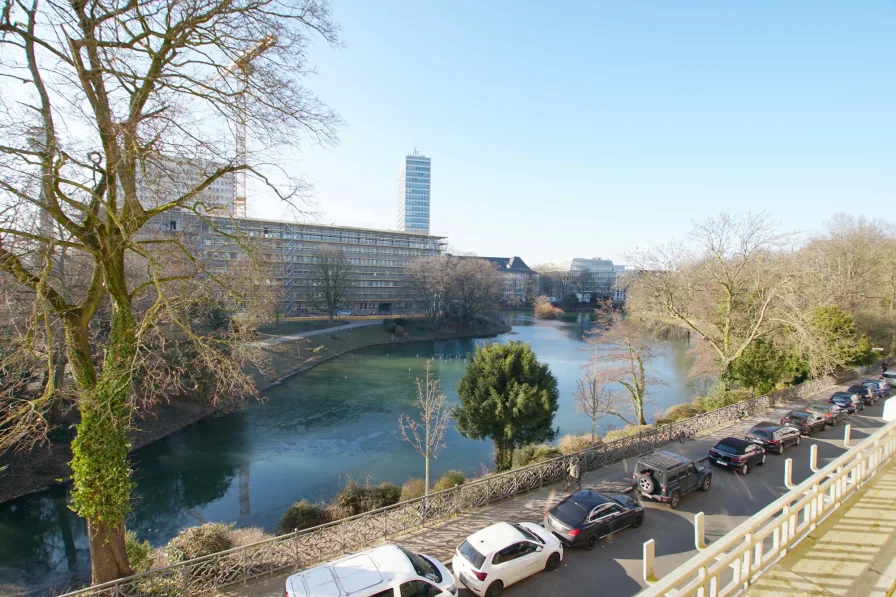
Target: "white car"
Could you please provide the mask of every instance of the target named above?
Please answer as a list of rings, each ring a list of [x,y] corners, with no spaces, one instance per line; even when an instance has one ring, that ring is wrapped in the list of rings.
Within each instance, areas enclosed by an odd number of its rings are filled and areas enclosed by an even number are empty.
[[[536,523],[514,523],[500,522],[479,531],[468,537],[457,549],[452,561],[453,570],[458,580],[477,596],[496,597],[506,587],[543,570],[553,571],[557,569],[563,557],[563,546],[555,535]]]

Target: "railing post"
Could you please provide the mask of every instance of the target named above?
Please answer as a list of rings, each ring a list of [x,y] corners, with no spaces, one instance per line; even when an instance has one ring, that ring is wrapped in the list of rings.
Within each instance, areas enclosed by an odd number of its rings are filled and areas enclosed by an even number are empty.
[[[189,597],[190,593],[190,566],[185,563],[182,567],[182,580],[181,578],[182,586],[182,595]]]
[[[847,448],[851,448],[850,444],[851,426],[850,424],[846,424],[844,428],[844,446]]]
[[[346,553],[345,530],[345,524],[340,522],[340,535],[341,551],[342,555]]]
[[[792,473],[793,463],[792,458],[787,458],[785,462],[784,479],[784,483],[787,489],[793,489],[795,486],[792,481]]]
[[[246,550],[240,552],[240,564],[242,580],[242,584],[246,585],[247,582],[248,570],[246,554]]]
[[[655,574],[655,543],[654,539],[650,539],[643,544],[643,579],[646,584],[651,585],[657,582],[658,580]]]
[[[812,444],[810,448],[810,470],[814,473],[816,473],[820,470],[818,466],[818,451],[817,444]]]
[[[705,519],[703,511],[695,514],[694,521],[694,534],[695,546],[698,551],[706,550],[705,535]]]
[[[299,534],[298,529],[294,529],[293,541],[294,545],[295,568],[299,570],[300,562],[300,557]]]

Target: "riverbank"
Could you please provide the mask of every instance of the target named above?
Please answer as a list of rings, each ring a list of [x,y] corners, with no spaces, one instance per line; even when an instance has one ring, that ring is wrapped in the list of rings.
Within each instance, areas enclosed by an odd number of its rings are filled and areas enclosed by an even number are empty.
[[[321,364],[366,346],[397,344],[459,338],[472,338],[493,337],[511,330],[511,326],[492,320],[483,320],[473,329],[460,333],[449,330],[430,330],[421,321],[407,321],[401,336],[389,331],[383,324],[324,333],[263,347],[271,365],[266,374],[254,372],[257,386],[262,392],[277,385],[286,379],[307,371]],[[8,466],[0,478],[0,503],[70,483],[71,472],[68,464],[72,457],[69,442],[55,442],[26,452],[6,454],[0,458],[0,468]],[[216,407],[183,399],[173,399],[159,406],[139,420],[130,434],[133,452],[218,412]],[[65,422],[72,426],[78,422],[75,417]]]

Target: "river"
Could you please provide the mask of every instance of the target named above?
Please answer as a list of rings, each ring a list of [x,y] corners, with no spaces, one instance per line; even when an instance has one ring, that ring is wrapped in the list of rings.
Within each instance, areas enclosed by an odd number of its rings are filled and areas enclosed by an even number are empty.
[[[187,427],[138,451],[133,458],[136,486],[127,527],[158,547],[185,527],[211,521],[233,522],[238,527],[257,526],[271,533],[284,510],[297,499],[326,500],[350,477],[359,481],[403,483],[409,476],[422,476],[423,460],[401,437],[396,423],[401,412],[412,413],[416,378],[422,375],[425,359],[434,358],[434,370],[450,403],[457,403],[456,384],[464,372],[466,354],[487,340],[472,339],[414,343],[366,348],[321,365],[266,392],[263,400],[235,413],[214,416]],[[46,595],[89,578],[89,555],[84,523],[67,509],[68,490],[59,488],[0,504],[0,595]],[[586,356],[582,334],[591,327],[589,313],[572,314],[559,321],[536,320],[522,312],[502,313],[512,331],[497,338],[497,342],[528,341],[540,360],[548,363],[559,384],[560,406],[554,422],[561,434],[590,432],[590,420],[574,411],[572,394]],[[647,416],[692,398],[695,392],[686,379],[688,360],[686,342],[679,339],[657,342],[652,372],[665,383],[652,389]],[[462,439],[452,427],[446,435],[446,446],[432,465],[432,479],[453,468],[472,475],[491,465],[491,442]],[[601,420],[601,430],[621,425],[620,420]]]

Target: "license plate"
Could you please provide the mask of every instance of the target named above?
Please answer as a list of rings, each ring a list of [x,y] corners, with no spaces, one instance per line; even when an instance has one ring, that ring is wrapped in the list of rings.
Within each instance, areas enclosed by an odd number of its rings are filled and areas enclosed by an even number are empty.
[[[471,580],[464,574],[460,572],[459,577],[460,580],[465,586],[470,587]]]

